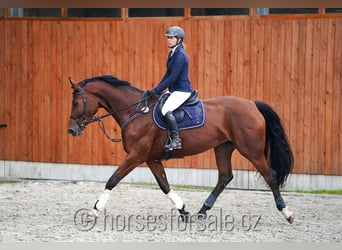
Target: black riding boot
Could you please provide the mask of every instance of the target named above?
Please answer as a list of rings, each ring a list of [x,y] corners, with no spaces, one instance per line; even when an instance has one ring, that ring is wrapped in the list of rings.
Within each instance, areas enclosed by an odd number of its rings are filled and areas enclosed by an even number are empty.
[[[169,150],[177,149],[181,149],[182,147],[182,141],[179,136],[178,127],[177,121],[176,120],[172,112],[170,111],[166,113],[165,117],[167,121],[169,131],[170,131],[171,140],[170,144],[165,145],[165,148]]]

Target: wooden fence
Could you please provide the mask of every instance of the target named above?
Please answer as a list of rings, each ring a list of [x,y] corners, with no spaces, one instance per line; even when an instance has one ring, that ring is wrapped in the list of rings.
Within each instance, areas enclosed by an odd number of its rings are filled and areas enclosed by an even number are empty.
[[[81,137],[74,138],[66,132],[71,106],[71,90],[67,80],[70,75],[76,82],[95,75],[110,74],[129,81],[138,88],[149,89],[158,83],[165,71],[165,63],[168,52],[164,35],[166,29],[172,25],[181,25],[186,32],[186,44],[190,59],[190,75],[193,86],[198,89],[201,99],[222,95],[234,95],[250,99],[262,100],[272,105],[280,115],[287,131],[295,156],[294,173],[304,173],[342,175],[342,67],[342,17],[298,17],[286,18],[243,16],[239,17],[127,19],[123,20],[70,20],[0,19],[0,124],[7,124],[7,128],[0,128],[0,159],[42,162],[118,165],[125,155],[121,143],[110,143],[95,124],[90,125]],[[200,155],[165,162],[166,167],[215,168],[214,154],[210,151]],[[255,169],[236,152],[233,162],[233,169]],[[108,132],[113,136],[120,137],[120,128],[110,118],[104,122]]]

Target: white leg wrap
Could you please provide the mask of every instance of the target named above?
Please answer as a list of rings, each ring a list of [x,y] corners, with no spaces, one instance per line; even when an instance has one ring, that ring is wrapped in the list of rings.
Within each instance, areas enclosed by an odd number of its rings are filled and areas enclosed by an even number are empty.
[[[286,207],[281,210],[281,211],[285,218],[287,219],[294,214],[293,213],[292,211],[291,211]]]
[[[177,209],[182,209],[184,205],[184,204],[180,196],[172,190],[167,194],[167,196],[173,203]]]
[[[106,188],[100,196],[97,203],[96,204],[96,209],[99,210],[103,210],[105,206],[109,199],[110,195],[112,191],[107,189]]]
[[[93,209],[92,211],[97,218],[98,216],[98,214],[96,209]]]

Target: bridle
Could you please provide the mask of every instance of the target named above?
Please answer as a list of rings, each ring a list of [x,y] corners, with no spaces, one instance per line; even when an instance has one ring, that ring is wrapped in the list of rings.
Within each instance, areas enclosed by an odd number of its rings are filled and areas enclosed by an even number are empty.
[[[81,91],[74,89],[73,95],[82,95],[83,105],[83,110],[81,114],[77,116],[70,116],[70,119],[74,120],[79,128],[83,131],[87,125],[94,122],[98,122],[100,128],[107,138],[113,142],[120,142],[122,139],[111,138],[106,131],[103,123],[102,119],[115,114],[126,110],[136,105],[135,113],[120,125],[121,129],[125,127],[129,123],[142,114],[145,114],[149,112],[150,108],[154,106],[156,102],[155,102],[148,106],[148,100],[150,97],[146,94],[147,92],[143,92],[138,101],[127,106],[122,109],[102,115],[98,116],[94,116],[88,109],[87,104],[87,100],[85,94],[84,86],[81,86]],[[77,120],[82,117],[87,114],[91,117],[89,120],[83,120],[80,124]]]
[[[88,110],[87,105],[87,101],[85,96],[84,87],[83,88],[82,86],[81,91],[77,91],[75,88],[72,94],[75,95],[82,95],[83,103],[83,110],[81,114],[77,116],[72,116],[72,115],[69,117],[75,121],[80,118],[87,114],[88,113],[92,118],[93,114],[91,114]],[[74,105],[74,102],[73,103]]]

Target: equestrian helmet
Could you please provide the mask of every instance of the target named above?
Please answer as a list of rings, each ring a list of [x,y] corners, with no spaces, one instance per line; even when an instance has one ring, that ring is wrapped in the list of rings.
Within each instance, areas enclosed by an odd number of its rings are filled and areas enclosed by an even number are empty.
[[[175,37],[179,39],[182,39],[182,41],[185,37],[185,33],[183,29],[181,27],[177,26],[173,26],[169,28],[166,32],[165,36]]]

